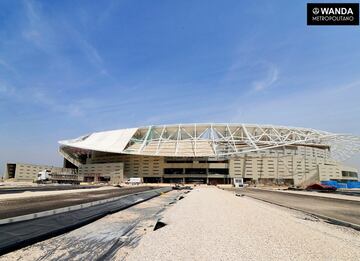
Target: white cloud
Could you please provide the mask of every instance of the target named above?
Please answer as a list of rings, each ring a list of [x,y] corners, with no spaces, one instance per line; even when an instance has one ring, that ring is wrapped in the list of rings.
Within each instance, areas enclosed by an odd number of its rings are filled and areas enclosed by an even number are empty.
[[[15,93],[15,88],[12,87],[6,84],[7,83],[0,82],[0,94],[2,94],[8,96],[13,96]]]
[[[313,128],[338,133],[349,133],[355,135],[359,135],[360,125],[359,117],[360,113],[360,105],[357,100],[360,96],[360,80],[355,80],[350,83],[338,86],[324,86],[321,88],[298,89],[290,93],[273,95],[266,98],[262,97],[258,98],[237,100],[233,105],[232,110],[233,112],[230,121],[235,122],[243,122],[269,124]],[[349,162],[360,169],[360,154],[356,154]]]
[[[65,113],[70,116],[77,117],[85,115],[85,110],[89,107],[93,107],[96,102],[88,99],[84,100],[76,100],[76,102],[64,102],[55,98],[42,90],[38,88],[33,88],[19,89],[12,86],[6,83],[0,82],[0,95],[4,96],[7,99],[17,102],[22,103],[33,104],[39,106],[43,106],[47,107],[50,111]]]
[[[360,121],[355,118],[360,112],[360,105],[357,100],[360,94],[360,81],[354,81],[340,86],[328,86],[320,88],[309,88],[306,90],[300,89],[284,94],[271,95],[271,97],[266,99],[262,97],[258,98],[248,99],[237,100],[233,105],[234,114],[231,120],[235,121],[243,120],[241,121],[252,122],[285,125],[290,125],[302,127],[311,127],[336,132],[359,134],[360,126]]]
[[[68,103],[56,100],[51,96],[50,96],[46,93],[38,89],[33,89],[32,92],[32,97],[33,102],[47,107],[51,110],[57,112],[65,113],[71,116],[76,117],[82,116],[85,114],[85,110],[86,104],[80,101],[76,101],[76,103]]]
[[[6,69],[6,70],[11,72],[15,74],[17,74],[17,71],[8,63],[4,60],[2,59],[0,59],[0,66],[1,66]]]
[[[252,84],[253,88],[253,90],[257,92],[262,91],[268,88],[278,80],[279,75],[279,71],[277,67],[273,65],[269,65],[268,72],[266,78],[265,78],[261,80],[254,81]]]
[[[28,0],[25,4],[27,18],[29,22],[22,33],[22,37],[50,56],[59,61],[64,60],[64,56],[62,52],[63,47],[64,44],[71,45],[76,48],[79,53],[82,53],[86,60],[95,68],[96,68],[101,75],[109,76],[108,72],[105,67],[103,60],[97,49],[86,39],[82,33],[72,26],[68,25],[65,20],[60,22],[55,19],[49,18],[42,14],[41,10],[41,6],[39,2],[34,3]]]

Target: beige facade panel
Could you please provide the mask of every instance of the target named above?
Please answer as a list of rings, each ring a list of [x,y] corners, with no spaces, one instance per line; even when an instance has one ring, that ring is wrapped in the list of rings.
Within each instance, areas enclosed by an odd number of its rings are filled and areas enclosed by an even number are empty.
[[[345,178],[341,176],[341,169],[343,166],[329,157],[328,150],[314,147],[308,147],[304,148],[300,146],[288,148],[285,147],[264,151],[255,152],[241,156],[234,156],[224,160],[206,158],[201,158],[187,157],[183,158],[175,157],[170,158],[159,156],[148,156],[106,153],[93,151],[86,160],[86,164],[92,164],[116,162],[122,162],[124,165],[124,178],[135,177],[171,177],[171,174],[165,173],[166,168],[172,170],[179,175],[183,175],[183,177],[199,176],[210,177],[217,177],[214,173],[221,172],[221,169],[228,169],[227,178],[240,177],[259,182],[263,180],[284,180],[288,181],[293,180],[295,185],[303,184],[307,182],[315,182],[321,180],[327,180],[334,179],[341,180]],[[206,169],[206,174],[194,175],[185,174],[186,169]],[[354,171],[354,169],[349,168],[349,171]]]
[[[226,178],[231,179],[235,177],[241,177],[254,182],[279,182],[284,181],[298,185],[302,185],[323,180],[353,180],[357,178],[349,178],[350,174],[358,172],[353,168],[344,166],[328,157],[327,159],[328,151],[317,148],[305,148],[297,149],[278,148],[275,150],[264,151],[224,159],[197,158],[191,157],[182,158],[176,157],[149,156],[118,154],[98,152],[95,151],[90,154],[84,166],[101,165],[104,163],[123,164],[123,180],[127,179],[131,177],[184,178],[194,177],[203,178]],[[202,174],[194,172],[188,174],[185,170],[207,170]],[[347,171],[343,177],[342,174],[343,170]],[[170,175],[166,170],[174,172]],[[100,173],[104,174],[104,171],[97,171]],[[227,173],[221,170],[228,170]]]
[[[119,162],[115,163],[105,163],[89,164],[81,165],[79,168],[78,172],[80,177],[85,181],[102,182],[100,181],[109,182],[115,184],[120,183],[124,181],[124,164]]]
[[[16,181],[33,181],[36,179],[39,172],[45,170],[52,170],[53,172],[62,173],[66,173],[71,174],[74,170],[69,168],[53,167],[55,166],[45,165],[28,164],[24,163],[7,163],[5,167],[5,173],[4,178],[7,179],[13,179]]]

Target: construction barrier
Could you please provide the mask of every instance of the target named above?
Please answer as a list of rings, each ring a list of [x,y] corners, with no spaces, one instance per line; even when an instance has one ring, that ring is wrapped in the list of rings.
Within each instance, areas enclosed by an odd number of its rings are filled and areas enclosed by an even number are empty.
[[[348,188],[360,188],[360,182],[358,181],[351,181],[353,182],[348,182],[347,185]]]
[[[338,188],[339,189],[341,189],[360,188],[360,182],[358,181],[349,181],[345,183],[346,182],[341,182],[333,181],[329,180],[331,181],[322,181],[321,184]]]

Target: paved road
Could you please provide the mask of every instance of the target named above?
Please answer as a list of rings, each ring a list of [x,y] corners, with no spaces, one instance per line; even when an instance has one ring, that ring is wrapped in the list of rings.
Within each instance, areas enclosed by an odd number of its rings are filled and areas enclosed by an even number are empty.
[[[358,201],[320,197],[305,195],[288,193],[280,192],[258,189],[250,188],[240,189],[239,192],[247,196],[258,199],[288,207],[304,211],[318,215],[324,216],[345,222],[348,222],[360,226],[360,202]]]
[[[77,192],[58,195],[51,195],[38,197],[34,198],[30,197],[25,198],[0,200],[0,219],[2,219],[44,211],[54,209],[95,201],[124,195],[148,190],[153,187],[142,186],[144,187],[131,187],[114,189],[104,190],[98,190],[83,192]]]

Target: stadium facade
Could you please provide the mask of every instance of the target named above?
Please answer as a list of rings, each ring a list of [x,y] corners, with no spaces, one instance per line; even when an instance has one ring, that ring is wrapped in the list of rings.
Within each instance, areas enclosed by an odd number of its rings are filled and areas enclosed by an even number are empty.
[[[215,184],[224,184],[232,183],[233,178],[242,177],[246,183],[281,183],[299,185],[326,180],[349,181],[358,181],[357,170],[340,162],[360,150],[360,141],[359,137],[304,128],[250,124],[184,124],[153,126],[97,132],[74,139],[60,141],[59,151],[64,158],[64,167],[77,168],[85,181],[104,181],[125,180],[132,177],[141,177],[146,182],[181,182],[190,183],[195,182]]]

